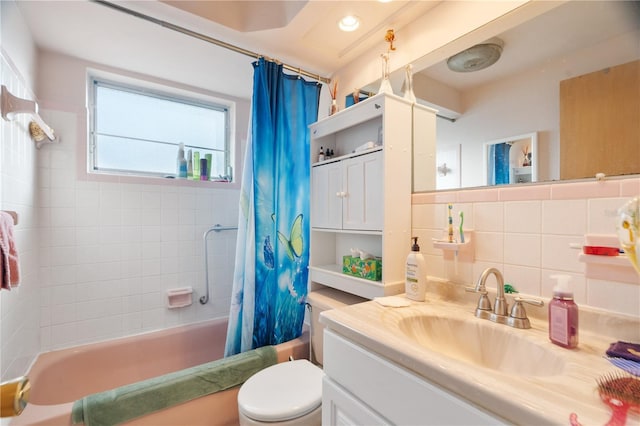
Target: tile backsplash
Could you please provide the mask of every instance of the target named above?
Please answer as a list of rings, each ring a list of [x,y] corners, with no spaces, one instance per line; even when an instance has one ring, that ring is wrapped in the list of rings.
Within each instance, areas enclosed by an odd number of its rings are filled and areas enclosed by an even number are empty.
[[[485,268],[493,266],[502,271],[506,282],[511,284],[523,294],[548,300],[551,296],[555,282],[549,276],[555,274],[571,275],[577,304],[635,316],[640,315],[640,276],[630,274],[632,279],[624,278],[615,267],[611,269],[610,278],[606,280],[591,277],[585,270],[585,263],[577,258],[581,251],[569,246],[582,245],[586,234],[615,234],[617,211],[629,198],[640,195],[640,177],[612,178],[603,181],[583,181],[567,183],[537,184],[525,186],[413,194],[413,234],[423,242],[444,238],[447,220],[447,203],[454,205],[454,224],[458,222],[459,212],[464,212],[464,229],[473,230],[474,261],[461,257],[444,258],[443,251],[428,244],[420,245],[427,259],[428,275],[471,286]],[[495,288],[495,281],[487,286]]]

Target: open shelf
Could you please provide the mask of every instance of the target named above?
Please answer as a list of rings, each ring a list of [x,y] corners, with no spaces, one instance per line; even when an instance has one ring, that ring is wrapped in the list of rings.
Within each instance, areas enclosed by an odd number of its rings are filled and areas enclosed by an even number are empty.
[[[329,158],[325,160],[316,162],[312,164],[312,168],[313,167],[334,162],[339,161],[358,156],[363,155],[382,150],[384,146],[380,145],[381,146],[375,146],[371,148],[364,150],[352,152],[344,155]]]
[[[640,284],[640,276],[635,270],[631,262],[626,255],[611,256],[593,255],[581,253],[577,255],[579,261],[585,263],[585,276],[589,278],[607,280],[612,280],[629,283],[635,283]]]
[[[342,265],[334,264],[312,266],[309,268],[311,281],[323,284],[352,294],[371,299],[375,297],[398,294],[404,292],[404,282],[384,283],[380,281],[374,281],[352,276],[342,273]]]

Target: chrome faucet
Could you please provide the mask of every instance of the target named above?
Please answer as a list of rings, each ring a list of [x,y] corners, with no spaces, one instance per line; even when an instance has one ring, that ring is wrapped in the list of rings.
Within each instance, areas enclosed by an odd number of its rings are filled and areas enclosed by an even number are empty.
[[[476,288],[481,287],[485,287],[485,283],[487,278],[491,274],[495,275],[497,283],[496,291],[497,290],[495,303],[494,306],[493,311],[496,315],[507,316],[508,305],[504,296],[504,279],[501,273],[498,269],[494,268],[486,268],[481,275],[476,285]]]
[[[482,319],[488,319],[495,322],[517,328],[530,328],[530,322],[527,316],[522,302],[540,306],[545,305],[542,301],[535,299],[528,299],[517,297],[514,300],[515,302],[510,314],[508,314],[508,305],[504,295],[504,279],[500,271],[495,268],[488,268],[483,271],[476,284],[475,288],[470,287],[465,289],[468,291],[477,292],[481,295],[476,308],[475,316]],[[487,295],[486,284],[486,279],[492,274],[496,277],[497,285],[496,299],[493,309]]]

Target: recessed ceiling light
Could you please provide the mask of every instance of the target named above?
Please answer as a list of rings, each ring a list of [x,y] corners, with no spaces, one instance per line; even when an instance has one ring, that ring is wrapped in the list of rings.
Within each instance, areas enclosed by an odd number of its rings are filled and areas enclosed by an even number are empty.
[[[359,27],[360,21],[358,17],[353,15],[347,15],[340,20],[338,24],[339,28],[343,31],[348,32],[354,31]]]

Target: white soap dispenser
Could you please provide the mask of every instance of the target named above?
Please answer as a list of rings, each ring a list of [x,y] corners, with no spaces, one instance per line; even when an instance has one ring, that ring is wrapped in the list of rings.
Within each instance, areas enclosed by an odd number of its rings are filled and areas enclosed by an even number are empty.
[[[412,300],[419,301],[424,301],[426,293],[426,263],[418,244],[418,237],[413,237],[413,243],[410,254],[408,255],[406,263],[405,289],[406,297]]]

